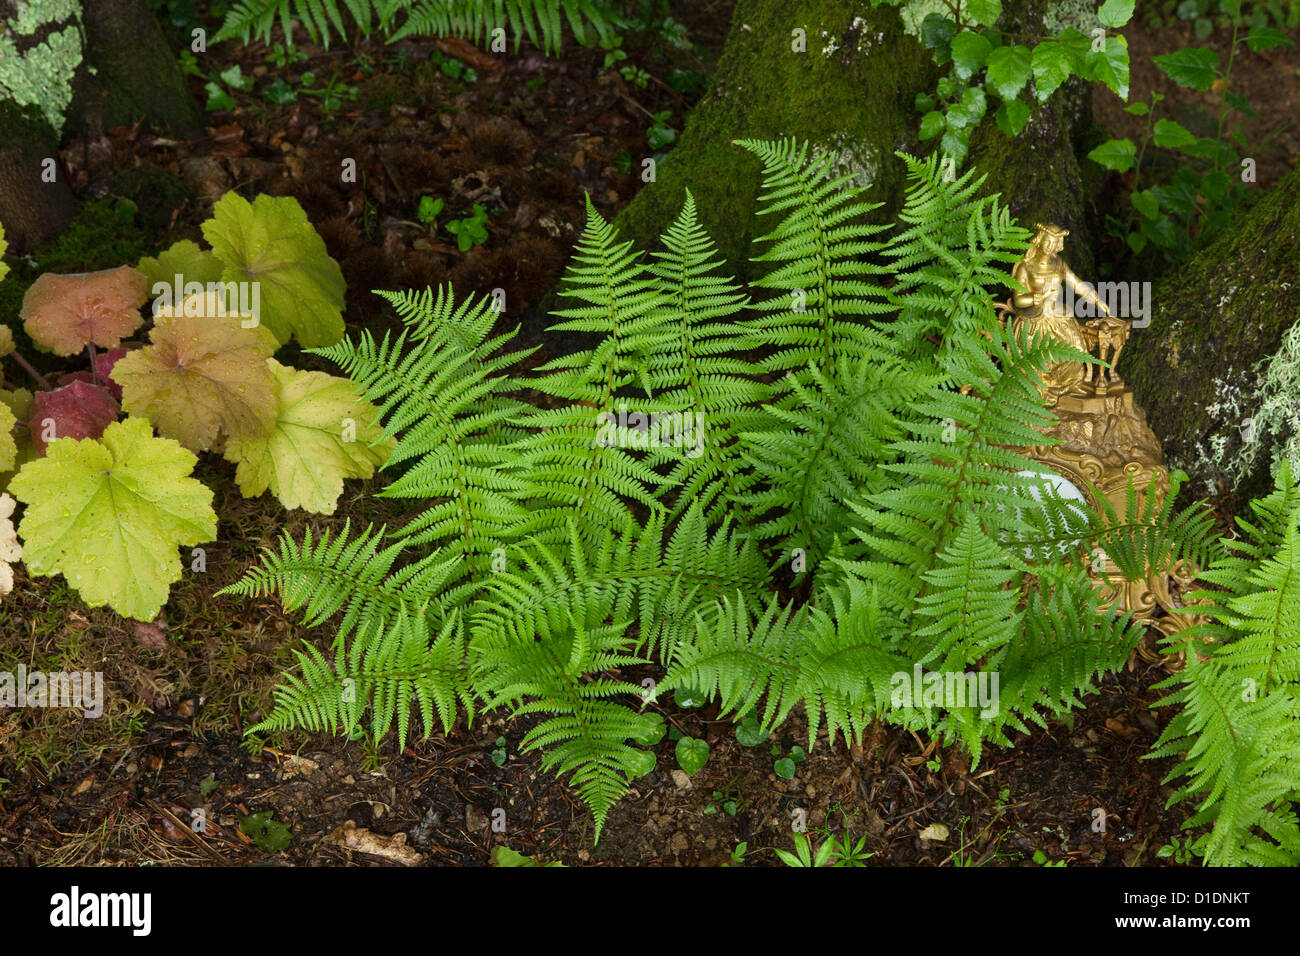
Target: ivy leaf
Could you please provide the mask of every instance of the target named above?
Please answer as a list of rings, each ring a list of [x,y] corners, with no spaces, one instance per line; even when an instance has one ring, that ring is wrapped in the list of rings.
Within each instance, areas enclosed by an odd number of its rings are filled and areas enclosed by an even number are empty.
[[[9,493],[2,493],[0,497],[0,595],[7,595],[12,591],[14,582],[12,564],[22,558],[22,551],[12,519],[13,512],[16,506],[16,501]]]
[[[1130,139],[1110,139],[1088,153],[1088,157],[1108,169],[1121,172],[1131,169],[1136,157],[1136,146]]]
[[[1153,60],[1159,69],[1180,86],[1192,88],[1205,93],[1210,89],[1218,75],[1219,57],[1215,51],[1205,48],[1186,48],[1167,54],[1155,56]]]
[[[1160,205],[1158,197],[1149,190],[1142,190],[1133,193],[1131,199],[1132,205],[1145,219],[1157,219],[1160,214]]]
[[[977,126],[985,114],[987,106],[987,100],[983,89],[979,87],[970,87],[964,90],[960,101],[948,110],[948,126],[958,129]]]
[[[1287,34],[1275,28],[1258,26],[1252,28],[1246,38],[1247,44],[1253,52],[1261,52],[1281,46],[1293,46],[1294,42]]]
[[[683,736],[677,743],[675,750],[675,754],[679,767],[691,777],[707,763],[710,749],[707,741]]]
[[[214,205],[213,216],[202,225],[204,236],[223,265],[222,280],[226,282],[257,282],[260,295],[260,320],[283,345],[293,336],[305,347],[329,346],[341,340],[344,330],[342,315],[345,285],[339,265],[328,255],[323,241],[309,221],[295,198],[258,195],[252,205],[232,191]]]
[[[211,508],[213,493],[190,475],[196,457],[174,441],[155,437],[146,421],[132,418],[109,425],[100,440],[59,440],[51,443],[47,457],[26,463],[11,482],[10,491],[28,506],[18,529],[25,546],[25,562],[32,575],[47,576],[62,573],[90,607],[107,604],[121,615],[139,620],[152,620],[165,603],[171,583],[180,578],[182,565],[176,548],[215,538],[217,517]]]
[[[1180,124],[1174,121],[1161,118],[1155,123],[1153,134],[1153,140],[1156,146],[1164,148],[1180,148],[1197,142],[1197,137]]]
[[[1102,25],[1112,28],[1118,28],[1127,24],[1133,16],[1135,5],[1135,0],[1105,0],[1098,13],[1098,18]]]
[[[919,137],[922,140],[928,140],[941,133],[945,126],[944,115],[937,111],[932,110],[924,115],[921,122]]]
[[[114,269],[71,275],[42,274],[26,291],[20,312],[27,332],[34,341],[60,355],[71,355],[81,351],[90,343],[106,348],[114,348],[143,323],[139,308],[147,300],[148,288],[144,276],[132,267],[124,266]]]
[[[236,481],[245,497],[254,497],[269,489],[286,508],[300,508],[317,514],[333,514],[346,478],[369,478],[386,460],[396,443],[390,438],[383,441],[378,409],[360,397],[357,386],[347,379],[318,372],[293,369],[267,359],[276,384],[278,408],[274,430],[265,437],[228,440],[225,451],[226,459],[237,462]]]
[[[48,443],[60,438],[79,439],[98,439],[108,426],[116,420],[121,410],[106,387],[81,381],[73,381],[55,390],[38,392],[34,397],[29,420],[29,427],[38,455],[46,455]]]
[[[968,31],[962,31],[951,40],[951,49],[955,70],[959,79],[966,80],[983,67],[992,48],[991,42],[984,35]]]
[[[924,46],[930,49],[943,52],[944,56],[939,62],[945,62],[950,42],[957,31],[956,22],[938,13],[930,13],[923,20],[921,26],[921,36]]]
[[[1045,102],[1050,96],[1070,75],[1070,62],[1064,47],[1056,40],[1045,40],[1036,45],[1031,56],[1031,66],[1039,102]]]
[[[204,250],[191,240],[181,239],[155,257],[146,257],[141,259],[136,268],[145,276],[151,291],[162,282],[172,287],[177,275],[181,276],[182,285],[191,281],[203,284],[220,281],[224,267],[222,261],[210,251]]]
[[[984,26],[994,26],[1002,11],[1002,0],[968,0],[966,7],[966,13],[976,24]]]
[[[1127,99],[1129,89],[1130,65],[1127,44],[1124,36],[1107,36],[1104,51],[1088,52],[1086,75],[1095,80],[1102,82],[1121,99]]]
[[[951,157],[957,166],[961,166],[968,154],[969,130],[964,128],[956,128],[947,130],[941,140],[941,149],[947,156]]]
[[[1015,98],[1028,81],[1031,74],[1032,55],[1030,50],[1022,44],[1009,47],[1001,46],[991,52],[988,58],[987,69],[987,82],[1002,99],[1009,101]]]
[[[193,452],[220,448],[225,441],[269,436],[276,423],[276,386],[266,361],[277,349],[276,337],[263,327],[243,328],[239,317],[214,315],[192,315],[188,307],[175,316],[159,316],[150,334],[151,344],[119,360],[111,377],[123,388],[123,406],[129,414],[142,416],[152,422],[162,436],[174,439]]]
[[[995,116],[995,123],[1008,137],[1017,137],[1027,124],[1031,114],[1029,106],[1018,98],[1006,101],[1000,106]]]
[[[1085,75],[1087,71],[1087,58],[1092,48],[1092,40],[1079,31],[1073,28],[1066,28],[1056,37],[1067,71],[1076,75]]]

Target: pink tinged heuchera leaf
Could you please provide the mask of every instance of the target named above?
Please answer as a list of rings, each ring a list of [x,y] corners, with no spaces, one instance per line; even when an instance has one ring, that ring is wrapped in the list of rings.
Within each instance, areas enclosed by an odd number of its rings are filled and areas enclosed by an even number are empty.
[[[129,414],[148,418],[164,437],[173,438],[192,451],[221,449],[226,441],[268,436],[275,426],[277,405],[274,379],[266,361],[279,345],[271,332],[260,326],[245,329],[238,316],[180,314],[158,316],[150,335],[151,344],[120,359],[113,370],[113,379],[123,388],[123,405]]]
[[[29,428],[39,455],[43,456],[50,442],[59,438],[83,439],[100,437],[109,424],[115,421],[120,413],[120,408],[107,388],[81,381],[75,381],[51,391],[35,393],[29,422]]]
[[[128,350],[120,348],[96,353],[94,363],[97,374],[86,370],[80,370],[61,375],[58,380],[58,385],[66,385],[76,381],[105,387],[119,403],[122,398],[122,390],[120,385],[111,379],[110,374],[118,359],[126,355]]]
[[[197,458],[172,440],[155,437],[148,421],[130,418],[110,425],[99,440],[54,441],[47,457],[27,462],[11,482],[10,492],[27,506],[19,528],[27,569],[35,576],[62,574],[90,607],[108,604],[123,617],[153,621],[183,569],[178,549],[214,539],[217,525],[212,492],[190,475]]]
[[[143,324],[140,308],[147,299],[148,289],[145,277],[131,266],[95,272],[69,275],[43,274],[27,289],[20,312],[27,332],[34,341],[60,355],[73,355],[91,344],[112,349]]]

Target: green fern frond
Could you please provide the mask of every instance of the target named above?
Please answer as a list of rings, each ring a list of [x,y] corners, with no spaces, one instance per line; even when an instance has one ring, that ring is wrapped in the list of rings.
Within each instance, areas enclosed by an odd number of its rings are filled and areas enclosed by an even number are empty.
[[[698,218],[693,195],[687,190],[683,209],[662,238],[666,251],[653,252],[648,272],[658,280],[665,297],[656,315],[662,331],[662,344],[645,357],[646,386],[651,398],[644,403],[647,410],[664,416],[691,416],[677,430],[690,433],[697,443],[669,450],[652,449],[649,456],[654,463],[674,463],[663,489],[676,494],[676,516],[697,500],[704,505],[711,523],[728,514],[739,517],[739,501],[752,482],[742,459],[736,435],[765,418],[756,407],[770,397],[770,388],[758,378],[759,369],[737,355],[744,349],[747,334],[737,318],[748,304],[748,297],[729,279],[717,275],[716,248]]]
[[[773,245],[753,260],[777,265],[754,284],[761,288],[781,290],[781,295],[755,307],[769,315],[752,325],[755,345],[775,350],[762,364],[767,371],[783,371],[833,365],[842,355],[857,356],[872,342],[882,342],[878,332],[860,318],[890,312],[889,295],[881,283],[889,271],[868,258],[885,249],[879,237],[888,227],[866,223],[865,218],[881,205],[861,201],[862,188],[849,186],[853,176],[834,176],[834,155],[827,150],[810,154],[810,145],[790,139],[777,142],[746,140],[735,141],[763,162],[762,214],[786,213],[773,230],[759,239]]]
[[[790,375],[784,382],[789,399],[766,407],[761,429],[741,434],[745,457],[753,467],[755,488],[743,501],[754,518],[752,533],[761,540],[776,540],[786,561],[797,548],[803,550],[811,568],[820,569],[835,537],[848,537],[857,521],[848,503],[885,489],[888,479],[883,463],[895,458],[891,445],[905,434],[898,413],[926,395],[933,382],[904,366],[893,354],[870,347],[858,358],[841,357],[836,367],[825,372],[812,365],[805,381]]]
[[[644,379],[644,358],[662,346],[666,335],[656,316],[664,298],[627,243],[618,241],[616,230],[602,218],[587,197],[587,224],[564,276],[565,296],[585,304],[555,312],[562,320],[550,330],[602,334],[599,344],[544,364],[528,385],[571,404],[534,411],[524,422],[533,432],[514,447],[534,506],[521,534],[551,534],[552,541],[572,519],[586,535],[605,529],[621,531],[633,515],[633,506],[658,509],[652,490],[665,481],[643,458],[628,452],[639,444],[639,436],[630,434],[614,411],[615,395],[636,378]]]
[[[497,28],[507,29],[514,38],[516,51],[525,37],[549,54],[560,48],[565,20],[579,41],[587,42],[589,26],[603,40],[611,35],[616,21],[608,0],[237,0],[227,13],[215,40],[240,38],[246,43],[254,37],[269,43],[273,26],[279,21],[288,45],[294,46],[293,25],[299,22],[307,31],[312,41],[328,48],[333,37],[345,38],[348,32],[341,12],[345,9],[364,38],[375,29],[387,35],[388,43],[412,36],[455,36],[479,42]]]
[[[455,722],[459,704],[472,720],[475,702],[470,690],[464,630],[457,612],[451,612],[435,635],[428,615],[419,609],[412,612],[403,609],[384,627],[376,622],[364,626],[349,647],[345,641],[337,641],[333,664],[312,644],[297,653],[301,675],[285,674],[275,693],[275,706],[268,717],[248,730],[251,734],[304,728],[308,730],[351,733],[359,729],[366,709],[371,710],[370,735],[377,742],[397,723],[399,751],[405,748],[414,702],[427,737],[439,722],[447,733]]]
[[[654,755],[628,741],[646,737],[654,728],[654,721],[613,698],[640,698],[642,687],[603,674],[646,661],[629,653],[623,636],[630,621],[624,619],[590,626],[585,611],[568,608],[547,622],[550,626],[524,641],[507,630],[496,629],[476,634],[472,647],[476,687],[487,697],[487,708],[509,706],[512,718],[549,715],[524,735],[521,751],[543,750],[542,769],[569,775],[569,783],[592,811],[597,841],[610,808],[628,791],[631,781],[654,767]]]
[[[1295,804],[1300,798],[1300,596],[1300,495],[1288,465],[1282,462],[1272,494],[1251,504],[1255,520],[1237,519],[1244,536],[1228,542],[1231,551],[1199,576],[1218,589],[1192,592],[1193,609],[1210,616],[1210,622],[1171,636],[1169,643],[1189,639],[1186,668],[1158,687],[1177,689],[1158,706],[1182,705],[1149,756],[1184,756],[1166,781],[1183,780],[1172,801],[1197,799],[1197,811],[1184,826],[1214,825],[1195,845],[1208,865],[1300,865],[1300,835]],[[1200,645],[1196,638],[1208,638],[1219,643]],[[1204,661],[1197,650],[1213,650]]]
[[[496,315],[488,297],[455,305],[450,290],[439,289],[436,301],[430,291],[420,298],[380,293],[394,303],[408,328],[391,341],[388,335],[379,343],[365,330],[357,341],[346,339],[333,346],[311,350],[336,362],[379,408],[386,434],[398,440],[385,469],[414,460],[408,469],[380,492],[383,497],[424,499],[432,502],[400,531],[408,546],[441,545],[467,557],[462,574],[484,569],[490,554],[514,538],[527,515],[522,501],[527,487],[507,446],[519,433],[512,428],[522,406],[505,395],[515,386],[499,370],[527,353],[497,354],[510,335],[486,339]]]
[[[517,50],[525,37],[548,54],[561,48],[563,26],[566,21],[580,42],[586,42],[589,25],[602,40],[612,35],[615,22],[609,3],[602,0],[420,0],[412,5],[408,19],[390,39],[390,43],[414,35],[458,36],[478,42],[496,28],[508,29]]]
[[[395,571],[393,566],[406,544],[401,540],[382,548],[384,529],[369,529],[351,538],[349,521],[343,527],[335,536],[327,529],[315,542],[309,527],[300,545],[289,534],[282,535],[278,550],[267,548],[262,552],[262,565],[251,569],[239,580],[216,594],[258,598],[277,593],[286,612],[300,612],[305,627],[317,627],[340,612],[344,614],[338,625],[339,640],[357,631],[382,630],[399,616],[427,606],[435,617],[442,617],[444,604],[439,598],[459,559],[436,553]]]
[[[908,170],[908,188],[899,219],[908,226],[883,250],[898,281],[890,288],[890,297],[898,312],[892,331],[900,351],[917,359],[931,358],[959,387],[968,384],[969,366],[983,354],[983,341],[997,324],[991,291],[1005,287],[1010,267],[1021,258],[1029,238],[1028,231],[1016,225],[996,196],[979,196],[985,176],[976,177],[973,168],[954,181],[948,181],[937,153],[923,160],[899,153]]]

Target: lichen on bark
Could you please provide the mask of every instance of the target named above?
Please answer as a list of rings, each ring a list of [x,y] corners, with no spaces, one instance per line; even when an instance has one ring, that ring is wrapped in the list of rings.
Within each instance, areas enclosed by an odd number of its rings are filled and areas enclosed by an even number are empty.
[[[1254,418],[1267,395],[1260,393],[1267,361],[1278,352],[1284,335],[1300,318],[1300,170],[1296,168],[1212,242],[1155,284],[1150,328],[1134,330],[1119,369],[1147,410],[1153,428],[1162,441],[1168,462],[1195,478],[1191,493],[1211,493],[1233,489],[1247,496],[1267,487],[1270,454],[1257,454],[1247,470],[1235,465],[1254,428],[1246,420]]]

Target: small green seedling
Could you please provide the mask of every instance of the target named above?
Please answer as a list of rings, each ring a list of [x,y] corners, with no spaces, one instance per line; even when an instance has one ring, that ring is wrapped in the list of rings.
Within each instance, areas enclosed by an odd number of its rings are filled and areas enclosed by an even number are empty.
[[[747,841],[742,841],[735,846],[731,852],[729,861],[722,864],[723,867],[741,866],[744,862],[744,858],[748,848]]]
[[[443,199],[427,195],[421,197],[418,205],[417,216],[420,222],[428,225],[433,229],[437,229],[437,219],[444,207]]]
[[[447,231],[456,236],[459,251],[464,252],[473,246],[485,244],[489,238],[486,228],[487,212],[481,204],[474,204],[472,216],[456,220],[449,220],[446,224]]]
[[[801,746],[796,745],[791,748],[788,756],[781,757],[781,750],[778,745],[774,745],[771,751],[772,755],[777,758],[774,762],[773,769],[777,776],[783,779],[793,779],[798,764],[803,762],[807,757],[806,753]]]
[[[498,736],[495,742],[495,746],[491,753],[492,762],[498,767],[502,767],[505,763],[507,759],[506,739],[502,736]]]
[[[240,830],[252,839],[259,848],[267,852],[279,852],[285,850],[290,844],[292,839],[289,824],[273,820],[273,811],[264,811],[242,817],[239,823]]]
[[[710,749],[707,741],[684,736],[676,743],[675,754],[678,765],[683,771],[692,776],[700,770],[706,763],[709,757]]]

